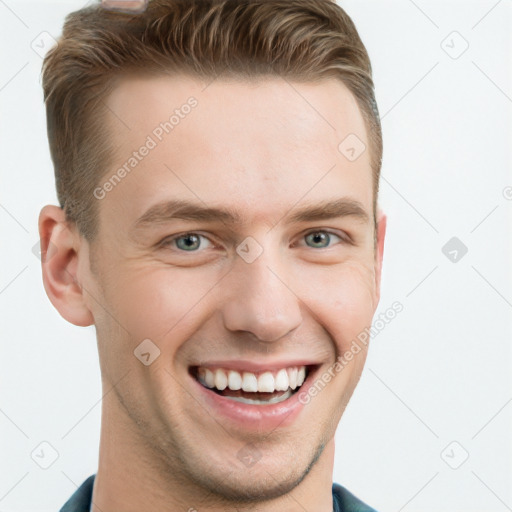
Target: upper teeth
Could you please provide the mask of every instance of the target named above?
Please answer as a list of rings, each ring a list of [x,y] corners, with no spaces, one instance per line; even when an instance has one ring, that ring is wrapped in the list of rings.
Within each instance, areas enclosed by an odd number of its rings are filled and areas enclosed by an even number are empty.
[[[284,368],[274,372],[268,371],[257,374],[250,372],[241,372],[234,370],[229,370],[220,368],[213,370],[203,367],[198,367],[198,380],[205,386],[209,388],[215,388],[222,391],[227,388],[231,390],[242,390],[246,392],[263,392],[286,391],[290,388],[294,390],[303,384],[306,374],[306,366]]]

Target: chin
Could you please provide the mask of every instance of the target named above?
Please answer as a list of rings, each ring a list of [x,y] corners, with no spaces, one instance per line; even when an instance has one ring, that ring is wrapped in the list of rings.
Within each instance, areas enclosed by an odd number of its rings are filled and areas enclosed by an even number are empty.
[[[259,503],[278,498],[291,492],[304,478],[308,471],[304,470],[298,473],[296,469],[284,475],[280,474],[277,469],[275,473],[266,470],[262,467],[257,471],[253,468],[249,469],[238,469],[224,477],[219,474],[215,476],[214,481],[209,481],[206,486],[214,496],[215,494],[219,500],[242,504],[253,503]]]
[[[202,487],[206,489],[220,501],[243,504],[256,502],[260,503],[269,500],[275,499],[288,494],[303,481],[312,469],[322,453],[325,445],[320,443],[308,460],[294,456],[272,461],[271,456],[278,457],[271,449],[266,453],[261,455],[261,459],[249,463],[247,467],[239,461],[227,464],[230,460],[225,457],[219,465],[211,465],[217,469],[213,474],[206,471],[191,476]],[[287,453],[294,453],[293,447]],[[197,470],[198,466],[196,464],[193,469]]]

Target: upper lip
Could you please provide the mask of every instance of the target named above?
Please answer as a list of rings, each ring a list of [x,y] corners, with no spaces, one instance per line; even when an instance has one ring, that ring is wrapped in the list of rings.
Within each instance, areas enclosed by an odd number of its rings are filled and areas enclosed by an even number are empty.
[[[302,358],[300,359],[289,359],[277,361],[259,362],[238,359],[236,360],[210,360],[193,365],[190,366],[194,367],[215,368],[221,368],[258,373],[260,372],[278,370],[283,368],[307,366],[315,366],[320,363],[307,359]]]

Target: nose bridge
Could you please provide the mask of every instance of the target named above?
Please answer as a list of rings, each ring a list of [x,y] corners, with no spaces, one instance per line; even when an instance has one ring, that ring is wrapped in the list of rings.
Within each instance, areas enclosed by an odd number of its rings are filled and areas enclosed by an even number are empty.
[[[234,262],[235,267],[231,273],[229,286],[233,292],[229,294],[223,307],[223,315],[225,327],[232,331],[247,331],[255,335],[259,340],[270,342],[278,340],[300,325],[302,318],[299,299],[287,285],[287,273],[283,269],[283,265],[279,263],[278,257],[265,250],[257,259],[248,264],[241,256]]]

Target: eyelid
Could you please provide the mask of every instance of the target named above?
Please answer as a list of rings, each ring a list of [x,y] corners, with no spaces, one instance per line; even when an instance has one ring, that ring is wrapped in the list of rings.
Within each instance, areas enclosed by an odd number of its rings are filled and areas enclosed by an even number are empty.
[[[339,232],[335,230],[327,228],[315,228],[306,231],[300,235],[300,238],[303,239],[307,236],[314,233],[328,233],[326,234],[337,236],[341,241],[340,243],[350,244],[353,245],[353,241],[351,237],[347,233],[343,232]],[[326,250],[332,246],[328,246],[330,247],[325,247]]]
[[[186,231],[177,234],[166,237],[160,241],[157,245],[159,247],[165,247],[169,246],[178,239],[184,237],[188,235],[195,235],[203,238],[207,240],[213,247],[215,244],[209,237],[202,233],[198,231]],[[188,251],[184,251],[178,248],[172,247],[172,249],[178,252],[186,253]],[[192,251],[189,253],[201,252],[201,250],[197,251]]]
[[[303,240],[309,234],[321,232],[336,236],[342,241],[338,243],[344,243],[353,245],[353,239],[345,232],[342,233],[332,229],[326,228],[312,228],[299,235],[299,239]],[[207,240],[214,247],[218,245],[208,236],[200,231],[186,231],[166,237],[157,244],[158,247],[164,247],[169,246],[177,239],[191,234],[199,236]],[[185,253],[187,252],[173,247],[176,252],[181,252]],[[191,251],[191,253],[196,252],[201,252],[201,250],[197,251]],[[330,246],[325,248],[326,249],[330,248]]]

